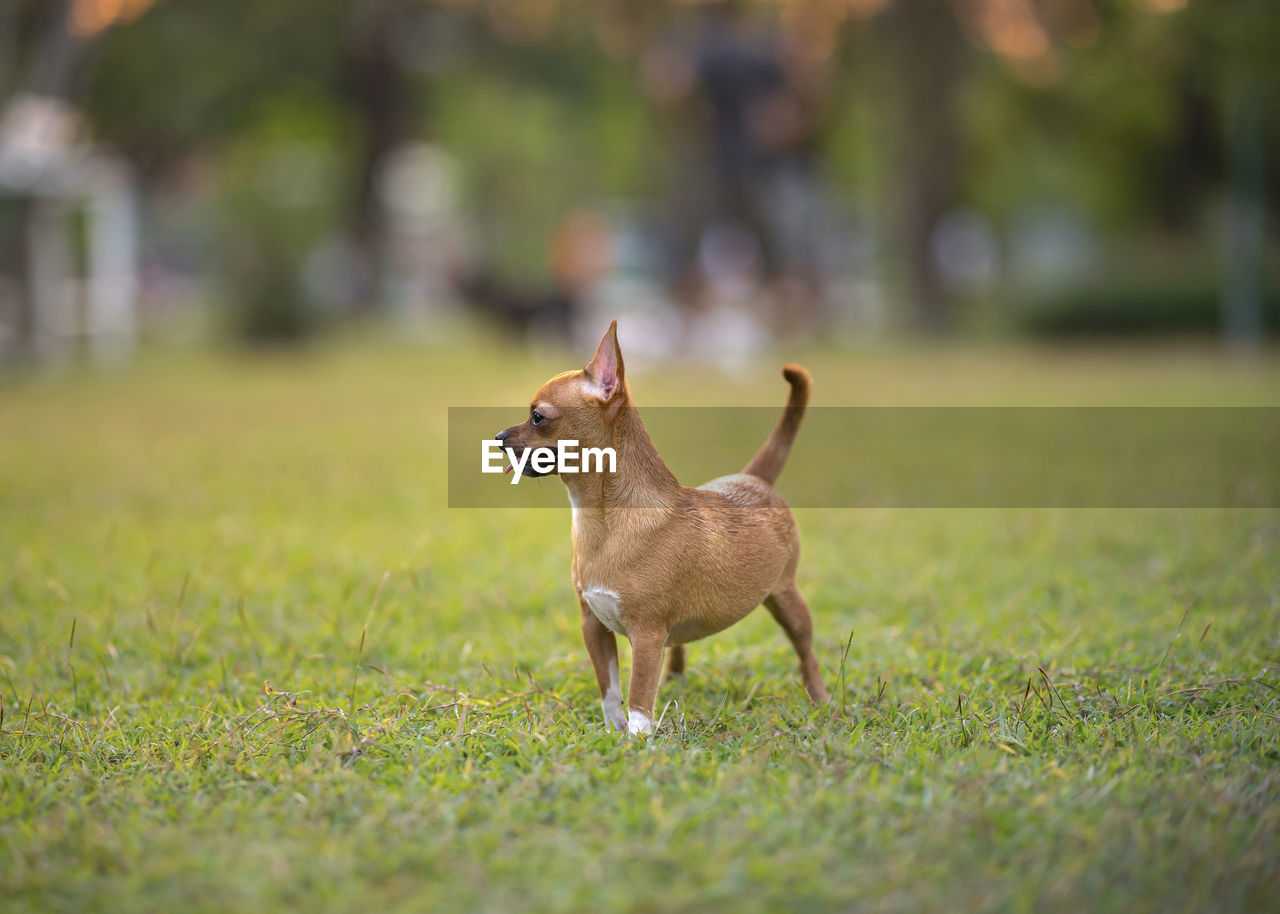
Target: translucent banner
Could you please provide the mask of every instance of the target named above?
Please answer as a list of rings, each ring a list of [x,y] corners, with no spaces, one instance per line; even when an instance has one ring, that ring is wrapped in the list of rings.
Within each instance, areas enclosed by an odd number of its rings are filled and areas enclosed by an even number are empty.
[[[1140,508],[1280,507],[1280,407],[1141,408],[929,408],[821,407],[808,409],[776,488],[793,507],[855,508],[1102,507]],[[583,472],[583,451],[617,445],[615,474],[629,474],[627,441],[613,441],[593,413],[561,414],[519,434],[553,449],[538,465],[551,468],[552,475],[533,476],[533,455],[508,454],[494,435],[529,418],[528,407],[449,409],[449,506],[461,508],[563,507],[567,498],[554,471]],[[782,410],[776,407],[653,407],[634,412],[679,482],[693,487],[719,476],[739,472],[774,429]],[[523,473],[504,472],[513,457],[524,460]],[[609,466],[589,459],[586,472],[609,472]]]

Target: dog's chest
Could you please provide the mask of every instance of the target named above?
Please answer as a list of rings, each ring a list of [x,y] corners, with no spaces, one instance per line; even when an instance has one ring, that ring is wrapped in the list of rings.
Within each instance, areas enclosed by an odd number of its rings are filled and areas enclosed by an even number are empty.
[[[621,616],[622,602],[618,593],[603,587],[589,587],[582,590],[581,595],[590,610],[607,628],[616,633],[625,634],[626,630]]]

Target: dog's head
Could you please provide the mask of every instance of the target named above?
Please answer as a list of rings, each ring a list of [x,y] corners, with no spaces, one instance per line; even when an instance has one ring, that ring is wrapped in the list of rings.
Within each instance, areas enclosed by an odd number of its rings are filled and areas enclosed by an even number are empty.
[[[495,437],[518,456],[527,449],[556,448],[559,440],[577,440],[581,447],[609,447],[613,440],[611,428],[630,397],[625,378],[623,358],[617,340],[615,319],[604,335],[592,360],[583,369],[564,372],[551,378],[536,393],[530,405],[529,416],[524,422],[501,431]],[[538,472],[529,467],[523,475],[536,477],[554,474]]]

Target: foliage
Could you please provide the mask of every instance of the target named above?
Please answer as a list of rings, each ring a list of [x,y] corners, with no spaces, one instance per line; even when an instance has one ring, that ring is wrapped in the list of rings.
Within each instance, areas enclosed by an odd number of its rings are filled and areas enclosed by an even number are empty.
[[[1202,281],[1114,281],[1063,289],[1029,305],[1020,318],[1021,327],[1034,336],[1047,338],[1136,336],[1211,335],[1221,326],[1220,288],[1215,283]],[[1272,288],[1264,299],[1264,331],[1273,336],[1280,332],[1280,293]]]
[[[333,186],[345,207],[355,194],[358,99],[353,96],[350,51],[363,12],[387,8],[397,17],[392,61],[407,82],[406,134],[443,144],[462,165],[470,208],[489,256],[506,275],[527,280],[545,273],[548,238],[569,209],[619,196],[654,201],[671,192],[661,110],[641,89],[644,50],[681,32],[680,6],[619,4],[601,10],[566,2],[507,8],[495,1],[458,4],[379,0],[319,5],[292,0],[189,0],[162,4],[101,36],[85,102],[101,138],[126,150],[145,170],[162,171],[193,151],[217,157],[259,129],[266,111],[287,131],[295,124],[291,109],[322,107],[343,132],[326,140],[342,179]],[[1080,1],[1041,5],[1045,24],[1072,8],[1092,25],[1050,31],[1052,66],[1034,80],[978,37],[979,6],[956,6],[945,39],[964,63],[956,72],[959,129],[927,167],[959,169],[949,204],[975,205],[1008,232],[1026,207],[1066,206],[1119,237],[1171,229],[1198,239],[1210,233],[1224,181],[1231,85],[1245,73],[1273,94],[1280,76],[1272,53],[1280,28],[1273,3],[1194,3],[1174,14],[1155,13],[1156,3]],[[916,65],[910,42],[893,41],[894,0],[878,15],[833,20],[835,54],[821,66],[821,156],[831,196],[871,203],[891,223],[902,204],[891,191],[914,135],[902,132],[900,85]],[[325,234],[341,227],[346,210],[329,208],[317,225]],[[1280,126],[1268,104],[1267,150],[1274,150]],[[610,29],[625,37],[625,50],[600,38]],[[828,4],[814,0],[796,7],[820,11]],[[773,12],[778,4],[762,2],[748,6]],[[1274,181],[1266,199],[1276,209]]]
[[[575,208],[617,198],[634,199],[654,190],[657,156],[640,90],[618,66],[584,50],[569,56],[578,68],[567,74],[564,60],[548,63],[537,58],[515,63],[486,57],[438,79],[430,93],[434,137],[458,159],[469,219],[478,225],[485,253],[499,273],[527,283],[547,282],[550,241],[562,220]],[[579,69],[586,69],[593,77],[585,79]]]
[[[447,510],[444,500],[445,407],[467,377],[467,402],[514,403],[571,356],[485,350],[483,373],[467,345],[434,352],[369,345],[318,349],[276,360],[159,352],[116,377],[13,384],[0,391],[0,423],[18,431],[0,457],[0,910],[228,909],[555,910],[1274,910],[1280,891],[1280,676],[1280,528],[1275,511],[805,511],[798,517],[807,550],[801,569],[835,703],[818,709],[804,703],[787,643],[763,612],[691,649],[688,681],[663,688],[664,732],[646,743],[604,733],[569,587],[567,512]],[[1172,357],[1087,353],[1034,360],[1026,352],[806,353],[823,403],[1275,403],[1277,364],[1269,359],[1224,371],[1216,354],[1182,349]],[[772,366],[732,381],[691,367],[633,378],[645,402],[774,402],[779,390]]]

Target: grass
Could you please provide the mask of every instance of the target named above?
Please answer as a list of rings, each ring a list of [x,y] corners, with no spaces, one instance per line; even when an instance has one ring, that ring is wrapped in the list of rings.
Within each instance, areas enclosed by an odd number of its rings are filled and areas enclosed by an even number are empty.
[[[158,351],[120,374],[8,381],[0,398],[0,910],[758,911],[773,910],[1280,911],[1280,516],[1272,510],[799,511],[805,553],[800,576],[815,615],[821,661],[837,698],[826,708],[806,705],[783,636],[764,612],[691,649],[687,679],[662,690],[663,733],[645,742],[604,732],[568,582],[568,512],[446,509],[444,437],[447,406],[520,404],[550,371],[582,362],[581,354],[528,355],[481,345],[445,352],[361,342],[277,357]],[[1194,346],[1153,352],[997,349],[805,354],[825,403],[1090,403],[1275,404],[1280,360],[1234,362]],[[775,403],[783,392],[772,363],[733,379],[691,366],[632,380],[645,403]]]

